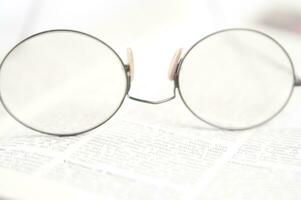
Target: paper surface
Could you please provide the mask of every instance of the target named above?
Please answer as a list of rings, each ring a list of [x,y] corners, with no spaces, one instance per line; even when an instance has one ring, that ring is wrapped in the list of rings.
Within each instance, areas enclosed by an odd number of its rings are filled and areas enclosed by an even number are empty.
[[[88,195],[91,199],[102,197],[110,199],[197,199],[201,198],[210,199],[230,198],[235,199],[259,199],[263,198],[278,199],[285,197],[292,199],[300,199],[301,177],[301,166],[300,130],[292,122],[291,127],[276,127],[287,115],[291,115],[291,122],[297,121],[291,114],[287,114],[290,109],[273,122],[263,127],[251,131],[237,132],[220,131],[197,123],[188,112],[183,112],[180,99],[176,101],[158,108],[129,101],[124,104],[125,108],[111,121],[103,127],[81,136],[73,137],[52,137],[26,131],[20,127],[15,136],[3,138],[0,142],[0,188],[6,188],[0,194],[4,196],[26,199],[50,198],[75,199],[73,195],[78,193],[76,199]],[[186,119],[176,118],[168,114],[162,115],[168,110],[176,107],[175,115],[181,113]],[[146,119],[154,114],[158,115],[156,120]],[[136,112],[144,107],[144,111]],[[132,115],[133,109],[138,110]]]

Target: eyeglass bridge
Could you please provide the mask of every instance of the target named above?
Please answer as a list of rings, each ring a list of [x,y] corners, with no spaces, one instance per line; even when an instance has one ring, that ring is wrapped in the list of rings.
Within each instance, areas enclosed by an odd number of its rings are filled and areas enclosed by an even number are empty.
[[[177,77],[177,71],[181,58],[182,49],[178,49],[175,53],[173,57],[169,68],[168,77],[169,80],[174,81],[174,83],[173,96],[161,100],[155,101],[148,100],[135,97],[134,97],[129,94],[130,86],[129,87],[127,94],[128,98],[142,103],[153,104],[155,105],[160,104],[171,101],[171,100],[175,99],[176,95],[177,84],[177,80],[176,75]],[[127,75],[129,76],[129,80],[132,81],[134,77],[134,62],[133,53],[131,49],[129,47],[127,50],[127,59],[128,63],[126,66],[128,72]]]

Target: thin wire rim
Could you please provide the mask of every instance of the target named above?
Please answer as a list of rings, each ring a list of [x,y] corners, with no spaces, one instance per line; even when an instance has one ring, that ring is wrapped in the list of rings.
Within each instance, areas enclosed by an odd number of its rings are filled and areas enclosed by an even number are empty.
[[[120,62],[124,71],[124,73],[126,81],[126,85],[123,97],[122,98],[120,103],[116,109],[107,119],[96,125],[78,132],[66,133],[61,134],[50,132],[40,130],[29,125],[18,118],[8,107],[3,99],[2,91],[0,86],[0,101],[4,108],[11,117],[24,126],[34,131],[44,134],[56,136],[73,136],[78,135],[89,132],[99,127],[104,124],[112,118],[117,112],[121,107],[124,102],[125,99],[130,86],[130,83],[129,78],[127,75],[127,71],[126,66],[123,62],[121,58],[113,48],[103,41],[96,37],[87,33],[75,30],[69,29],[50,29],[52,30],[48,30],[36,33],[24,39],[19,42],[14,46],[9,51],[5,56],[1,62],[0,67],[0,81],[3,67],[6,60],[13,51],[22,44],[27,41],[37,36],[38,36],[49,33],[56,32],[66,32],[79,34],[93,39],[97,42],[99,42],[104,45],[110,50],[114,53]]]
[[[281,113],[288,104],[291,98],[294,91],[296,80],[296,75],[294,66],[293,62],[286,49],[275,39],[269,35],[263,32],[254,29],[248,28],[230,28],[228,29],[223,29],[212,33],[202,38],[192,45],[184,55],[179,64],[179,66],[177,72],[177,77],[178,89],[180,97],[182,100],[184,104],[192,114],[200,120],[204,122],[209,125],[219,129],[230,131],[240,131],[247,130],[259,127],[275,118],[280,113]],[[227,32],[230,31],[247,31],[259,34],[273,41],[280,48],[288,59],[292,70],[292,74],[293,78],[292,85],[288,96],[286,100],[283,104],[278,110],[278,111],[265,120],[256,124],[240,128],[234,128],[223,126],[218,125],[214,123],[210,122],[199,116],[189,107],[187,102],[185,101],[184,96],[181,91],[180,83],[179,79],[181,72],[181,67],[187,56],[193,49],[196,46],[201,42],[217,34],[224,33],[222,32]]]

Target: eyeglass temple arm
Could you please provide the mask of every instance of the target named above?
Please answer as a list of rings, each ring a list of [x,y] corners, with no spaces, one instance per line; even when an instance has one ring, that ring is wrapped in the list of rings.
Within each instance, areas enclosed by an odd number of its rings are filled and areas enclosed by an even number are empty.
[[[147,100],[138,98],[131,96],[128,92],[127,96],[131,99],[139,102],[151,104],[161,104],[172,100],[175,99],[176,95],[176,90],[177,86],[175,80],[177,68],[180,60],[181,56],[182,49],[178,49],[175,53],[170,65],[168,76],[169,80],[174,81],[174,83],[173,96],[172,96],[168,98],[156,101]],[[132,81],[134,77],[134,62],[133,53],[131,49],[129,47],[127,50],[127,56],[128,62],[127,66],[128,70],[128,76],[130,77],[130,81]]]
[[[301,86],[301,81],[300,77],[296,77],[295,84],[295,86]]]

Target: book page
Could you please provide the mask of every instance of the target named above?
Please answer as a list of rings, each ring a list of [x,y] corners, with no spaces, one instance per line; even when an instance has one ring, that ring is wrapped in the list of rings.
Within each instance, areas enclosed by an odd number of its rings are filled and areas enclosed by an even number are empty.
[[[0,140],[0,171],[1,175],[0,186],[6,190],[0,193],[3,196],[27,199],[35,199],[41,197],[41,192],[29,192],[33,191],[43,191],[46,196],[67,199],[78,193],[77,198],[89,195],[91,199],[101,197],[111,199],[198,199],[202,198],[217,199],[224,197],[240,199],[250,193],[254,194],[248,199],[271,197],[278,199],[289,194],[292,200],[300,198],[300,135],[297,129],[293,127],[293,122],[291,128],[277,127],[277,121],[265,127],[243,132],[230,132],[199,125],[189,114],[184,112],[184,108],[177,100],[167,105],[156,107],[128,101],[124,104],[126,108],[106,125],[89,133],[74,137],[55,137],[34,133],[21,127],[16,136],[6,137]],[[176,106],[174,115],[182,113],[185,119],[174,117],[166,111]],[[285,112],[279,120],[287,117]],[[166,116],[160,115],[167,112]],[[156,119],[151,115],[157,115]]]
[[[156,109],[155,107],[146,105],[144,112],[129,114],[144,107],[145,105],[129,101],[125,103],[128,108],[123,109],[119,115],[103,127],[86,134],[74,137],[57,137],[38,134],[20,127],[20,131],[16,136],[6,137],[0,140],[0,168],[26,175],[61,183],[96,195],[105,195],[119,200],[122,196],[134,197],[138,199],[147,196],[151,199],[166,199],[185,198],[186,193],[199,179],[228,149],[230,145],[240,139],[236,133],[225,133],[216,129],[205,128],[203,134],[199,134],[199,128],[189,128],[189,124],[178,129],[171,116],[166,115],[167,125],[160,125],[163,121],[157,117],[156,121],[150,121],[146,123],[148,117],[161,111],[179,105],[179,101],[170,104]],[[18,180],[7,179],[17,184]],[[147,116],[142,119],[140,115]],[[155,112],[150,112],[153,108]],[[185,113],[190,116],[189,112]]]

